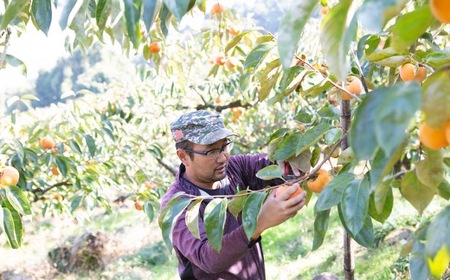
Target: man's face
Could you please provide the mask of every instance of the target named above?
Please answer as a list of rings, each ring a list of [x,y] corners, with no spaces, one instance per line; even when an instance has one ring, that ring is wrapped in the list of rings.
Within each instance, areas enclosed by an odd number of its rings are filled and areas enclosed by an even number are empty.
[[[186,166],[188,179],[192,182],[202,187],[208,188],[212,187],[213,183],[221,180],[226,177],[226,172],[230,155],[229,152],[224,151],[219,153],[214,157],[209,157],[205,155],[196,153],[192,154],[194,155],[192,159],[189,158]],[[195,144],[192,149],[193,151],[204,152],[210,151],[210,150],[223,148],[227,143],[229,143],[227,139],[222,139],[210,145],[203,145]]]

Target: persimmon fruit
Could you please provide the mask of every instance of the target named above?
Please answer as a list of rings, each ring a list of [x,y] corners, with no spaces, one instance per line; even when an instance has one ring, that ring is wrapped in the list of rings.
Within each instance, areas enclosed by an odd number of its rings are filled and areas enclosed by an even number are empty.
[[[425,67],[419,65],[417,68],[417,73],[416,71],[416,67],[414,64],[410,63],[406,63],[401,66],[400,67],[399,74],[402,81],[416,81],[420,82],[424,80],[425,79],[427,75],[427,71]]]
[[[437,128],[434,128],[430,126],[425,122],[420,125],[419,130],[419,134],[418,136],[421,143],[426,147],[434,150],[438,150],[445,147],[449,145],[447,138],[447,134],[450,134],[450,132],[447,133],[447,130],[449,130],[448,124],[445,124]]]
[[[450,122],[447,122],[445,125],[445,133],[446,139],[448,144],[450,145]]]
[[[213,5],[211,9],[211,14],[214,15],[219,15],[223,12],[224,8],[220,3],[217,3]]]
[[[157,188],[157,186],[155,182],[151,181],[147,181],[143,184],[145,184],[146,189],[152,189]]]
[[[161,49],[161,48],[160,44],[158,42],[154,42],[150,44],[149,43],[148,49],[150,53],[155,54],[159,53]]]
[[[54,148],[56,144],[54,140],[51,136],[46,136],[44,137],[39,139],[41,148],[42,148],[46,150],[52,149]]]
[[[223,56],[217,56],[215,59],[215,64],[220,65],[224,65],[226,61]]]
[[[134,206],[136,210],[141,211],[143,210],[143,204],[139,201],[135,201]]]
[[[56,167],[52,167],[51,171],[53,175],[57,176],[58,175],[60,174],[58,168]]]
[[[446,0],[430,0],[429,4],[430,4],[431,11],[434,17],[442,23],[450,23],[450,1]]]
[[[282,193],[284,192],[292,186],[288,185],[283,185],[279,187],[278,187],[275,192],[275,196],[278,197]],[[303,192],[303,189],[299,187],[298,188],[289,198],[290,199],[299,195]]]
[[[18,183],[19,179],[19,173],[17,169],[15,167],[11,166],[7,166],[1,170],[0,173],[0,184],[4,186],[16,185]]]
[[[329,181],[331,181],[331,177],[327,171],[323,169],[319,169],[317,173],[318,174],[316,179],[307,182],[307,184],[308,188],[312,191],[316,193],[319,193],[325,188]]]
[[[363,88],[363,87],[362,83],[360,79],[356,77],[352,77],[349,83],[345,85],[345,89],[346,89],[351,93],[357,96],[362,92]],[[344,91],[342,93],[342,99],[345,100],[349,100],[353,98],[354,97]]]

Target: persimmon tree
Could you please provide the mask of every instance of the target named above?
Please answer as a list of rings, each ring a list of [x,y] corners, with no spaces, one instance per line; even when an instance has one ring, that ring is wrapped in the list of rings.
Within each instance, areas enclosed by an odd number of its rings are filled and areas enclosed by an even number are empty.
[[[315,199],[315,213],[313,250],[319,248],[326,239],[327,227],[331,209],[337,210],[345,233],[345,279],[352,279],[354,274],[350,247],[351,239],[366,247],[373,246],[373,221],[383,223],[390,216],[395,199],[394,188],[421,214],[434,199],[450,199],[447,147],[436,149],[420,141],[419,126],[424,122],[436,129],[446,126],[450,119],[448,110],[450,55],[447,50],[449,25],[436,19],[428,1],[357,1],[345,0],[332,2],[312,0],[299,1],[288,10],[283,18],[277,36],[260,29],[244,29],[239,32],[229,28],[232,12],[223,9],[212,16],[206,9],[206,1],[77,1],[67,1],[60,23],[61,28],[72,30],[75,35],[70,47],[88,48],[95,37],[104,42],[110,41],[121,45],[126,52],[139,52],[155,66],[158,75],[168,77],[191,70],[193,65],[210,77],[229,77],[228,81],[218,79],[205,86],[183,78],[170,92],[177,96],[190,88],[199,95],[199,108],[228,109],[234,103],[209,105],[211,100],[238,93],[246,100],[239,100],[238,106],[261,104],[272,106],[295,104],[293,118],[302,126],[281,128],[272,132],[268,142],[268,155],[274,161],[286,161],[305,174],[288,180],[285,184],[300,183],[310,198],[314,195],[307,184],[339,148],[342,152],[331,168],[332,179]],[[401,253],[410,255],[410,271],[413,279],[440,277],[448,266],[450,258],[450,204],[420,226]],[[250,237],[255,229],[259,210],[271,187],[257,192],[242,190],[234,196],[216,197],[208,204],[204,218],[206,234],[214,249],[220,251],[223,228],[215,226],[224,222],[224,210],[243,217],[245,231]],[[218,48],[212,58],[211,68],[195,64],[196,57],[189,47],[181,48],[193,62],[171,60],[165,50],[170,44],[183,45],[166,39],[172,27],[176,27],[187,14],[199,17],[203,14],[215,22],[196,37],[203,48],[215,43]],[[28,20],[45,33],[49,30],[52,12],[50,1],[20,1],[4,2],[5,9],[0,24],[4,49],[0,60],[13,65],[20,64],[19,59],[9,56],[6,49],[8,33],[23,31]],[[185,210],[191,233],[198,237],[198,210],[205,197],[191,197],[179,192],[158,217],[164,239],[170,249],[173,220]],[[312,19],[319,19],[320,54],[310,58],[304,54],[302,37]],[[414,73],[425,67],[428,76],[423,80],[403,81],[400,75],[400,67],[408,62],[414,65]],[[255,175],[265,179],[281,177],[283,170],[275,164]],[[365,91],[359,93],[346,86],[357,78]],[[159,52],[150,51],[148,46],[154,42],[162,42]],[[86,134],[77,137],[86,140],[85,153],[93,151]],[[141,72],[142,78],[151,75],[153,70],[144,67]],[[324,16],[318,16],[321,6],[329,8]],[[5,209],[11,209],[2,195]],[[217,96],[209,94],[212,88]]]

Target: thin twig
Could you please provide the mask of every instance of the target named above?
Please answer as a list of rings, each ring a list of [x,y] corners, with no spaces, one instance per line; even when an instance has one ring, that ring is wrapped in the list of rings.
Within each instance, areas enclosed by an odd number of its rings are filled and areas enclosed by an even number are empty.
[[[361,100],[359,97],[349,91],[344,87],[343,87],[330,79],[330,78],[321,72],[313,66],[308,62],[297,55],[295,55],[295,58],[299,60],[310,68],[315,72],[318,74],[319,74],[325,79],[328,81],[334,86],[340,90],[345,92],[360,102]]]
[[[359,72],[361,83],[362,81],[363,87],[364,88],[366,95],[368,92],[368,87],[366,82],[365,79],[359,60],[356,54],[355,47],[354,49],[354,44],[351,45],[351,49],[354,59],[354,60]]]

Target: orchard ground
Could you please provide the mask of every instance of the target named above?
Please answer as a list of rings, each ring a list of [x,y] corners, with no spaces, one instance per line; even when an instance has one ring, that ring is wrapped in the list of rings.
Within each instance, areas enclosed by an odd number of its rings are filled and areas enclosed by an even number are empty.
[[[99,211],[90,221],[84,224],[71,217],[43,218],[25,222],[25,239],[21,248],[16,250],[9,248],[5,238],[1,239],[0,255],[3,257],[0,265],[0,279],[176,279],[176,259],[173,253],[169,253],[164,244],[156,221],[149,223],[144,213],[136,210],[132,201],[127,200],[122,204],[116,204],[112,212],[107,213]],[[314,197],[309,205],[300,213],[288,222],[265,232],[263,238],[268,279],[312,279],[314,275],[324,272],[331,272],[343,279],[342,231],[337,213],[332,213],[328,232],[323,246],[316,251],[311,251],[314,219]],[[427,216],[438,211],[444,203],[436,203],[429,206],[422,217],[418,216],[416,210],[400,198],[390,218],[383,225],[375,223],[375,248],[367,249],[354,244],[355,256],[355,279],[410,279],[408,272],[408,258],[398,256],[401,249],[406,243],[408,237]],[[66,274],[57,270],[49,257],[49,252],[59,248],[73,248],[78,236],[86,236],[86,232],[103,236],[100,256],[90,256],[99,258],[104,268],[89,271],[81,266]],[[64,260],[53,259],[54,263]]]

